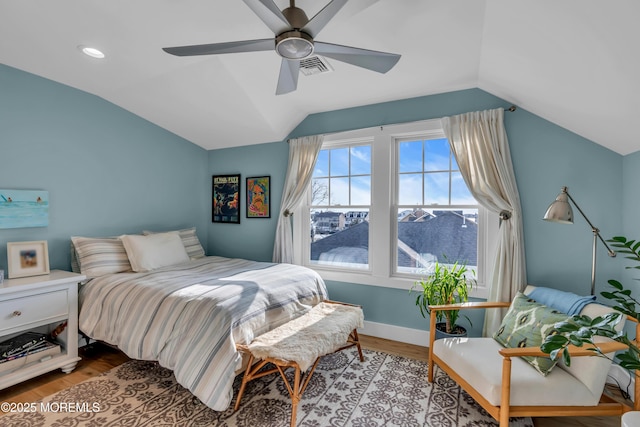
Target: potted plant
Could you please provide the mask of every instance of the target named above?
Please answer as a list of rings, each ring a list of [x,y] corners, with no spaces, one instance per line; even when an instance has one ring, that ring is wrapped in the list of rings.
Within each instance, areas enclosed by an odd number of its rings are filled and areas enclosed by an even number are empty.
[[[418,294],[415,301],[423,317],[427,318],[430,314],[429,305],[442,305],[467,302],[470,291],[475,283],[474,279],[466,277],[470,271],[464,263],[445,264],[435,261],[432,273],[414,283],[410,292],[417,290]],[[437,311],[437,318],[436,332],[439,337],[450,335],[457,336],[466,335],[466,329],[457,323],[460,316],[459,310]],[[471,324],[470,318],[464,316]]]
[[[627,315],[636,319],[640,319],[640,314],[637,306],[640,302],[633,297],[631,290],[627,289],[616,279],[607,281],[614,291],[600,293],[605,298],[613,301],[617,304],[613,307],[617,312],[593,319],[586,316],[574,316],[569,320],[556,325],[557,335],[547,337],[541,346],[542,351],[548,353],[555,359],[561,354],[566,365],[570,366],[570,357],[568,352],[563,351],[568,345],[572,344],[580,347],[587,343],[590,350],[597,352],[600,356],[607,357],[596,348],[593,338],[597,336],[604,336],[627,345],[628,349],[617,354],[620,366],[630,370],[640,370],[640,349],[635,342],[629,339],[624,331],[618,333],[614,328],[623,318],[622,314]],[[619,236],[609,240],[619,253],[628,254],[626,258],[640,263],[640,241],[630,240],[624,237]],[[640,265],[625,267],[629,269],[640,269]]]

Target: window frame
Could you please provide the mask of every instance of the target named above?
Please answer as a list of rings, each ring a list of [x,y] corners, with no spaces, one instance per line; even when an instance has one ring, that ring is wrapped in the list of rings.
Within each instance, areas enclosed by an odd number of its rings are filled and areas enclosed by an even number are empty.
[[[397,222],[397,196],[399,176],[397,172],[397,141],[415,137],[423,139],[445,138],[440,118],[422,121],[392,125],[379,126],[336,133],[325,136],[322,149],[329,149],[346,147],[371,143],[371,197],[369,229],[369,261],[368,268],[357,269],[313,264],[309,262],[311,237],[309,232],[311,201],[310,185],[304,200],[294,212],[293,233],[295,250],[294,255],[294,263],[308,267],[318,272],[323,279],[328,280],[409,290],[420,276],[396,271],[397,257],[397,228],[392,221]],[[471,297],[486,298],[488,294],[487,282],[491,275],[499,225],[499,216],[478,204],[479,225],[478,230],[478,264],[477,285],[471,293]],[[377,248],[390,248],[386,250],[371,250]]]

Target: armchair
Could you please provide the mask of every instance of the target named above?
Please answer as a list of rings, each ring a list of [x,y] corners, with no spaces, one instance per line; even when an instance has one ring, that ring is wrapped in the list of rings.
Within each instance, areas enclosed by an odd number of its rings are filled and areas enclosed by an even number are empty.
[[[567,367],[561,361],[546,377],[521,358],[526,356],[549,357],[537,347],[505,348],[492,337],[472,338],[447,338],[435,340],[436,313],[441,310],[504,308],[510,307],[510,302],[470,302],[430,307],[430,328],[428,381],[433,382],[435,364],[455,381],[499,423],[500,427],[508,427],[510,417],[536,416],[572,416],[621,415],[627,411],[640,409],[640,373],[635,372],[635,390],[633,407],[616,401],[603,393],[611,361],[607,358],[599,357],[592,350],[570,346],[569,350],[572,360],[571,366]],[[593,317],[612,312],[612,308],[591,302],[579,313]],[[605,353],[611,355],[615,352],[626,348],[625,344],[602,338],[597,346]],[[636,322],[636,336],[640,331],[636,319],[627,318]],[[523,294],[528,294],[535,287],[529,286]],[[617,328],[623,328],[622,321]]]

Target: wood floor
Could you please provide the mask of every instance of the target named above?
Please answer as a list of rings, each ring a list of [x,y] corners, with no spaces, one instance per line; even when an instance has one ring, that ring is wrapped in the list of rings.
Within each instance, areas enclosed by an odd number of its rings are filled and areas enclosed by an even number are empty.
[[[33,379],[0,391],[0,402],[33,402],[104,372],[129,360],[124,354],[117,350],[101,344],[94,344],[80,350],[81,360],[75,370],[69,374],[64,374],[59,370]],[[620,417],[550,417],[548,418],[534,418],[535,427],[620,427]],[[427,361],[427,348],[423,347],[386,340],[368,336],[360,335],[361,343],[364,348],[395,354],[420,360]]]

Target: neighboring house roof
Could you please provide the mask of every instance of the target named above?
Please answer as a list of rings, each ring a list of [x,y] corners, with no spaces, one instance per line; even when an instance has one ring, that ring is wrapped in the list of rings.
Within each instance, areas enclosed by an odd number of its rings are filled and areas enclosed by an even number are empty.
[[[398,238],[413,251],[418,254],[431,254],[437,258],[439,262],[446,262],[447,259],[465,262],[469,265],[477,265],[477,223],[455,212],[449,211],[439,211],[436,216],[425,222],[398,222]],[[318,260],[322,254],[333,253],[332,258],[338,255],[344,257],[339,260],[345,262],[353,262],[366,263],[366,258],[361,258],[368,248],[369,222],[363,222],[312,243],[311,248],[311,260]],[[399,266],[413,266],[412,257],[406,250],[398,249],[398,256]],[[346,252],[344,248],[353,248]]]
[[[336,219],[340,217],[340,216],[345,214],[339,212],[327,211],[325,212],[319,212],[315,213],[314,218],[315,219],[317,220],[323,218],[327,218],[331,219],[335,218]]]
[[[454,212],[445,211],[437,213],[435,217],[427,221],[407,222],[398,222],[398,238],[419,254],[430,254],[436,257],[439,262],[446,262],[447,259],[465,262],[470,265],[477,265],[477,223]],[[398,250],[398,265],[411,265],[409,255],[404,251]]]
[[[311,244],[311,260],[319,260],[322,254],[325,254],[322,260],[330,260],[326,257],[330,257],[332,261],[352,262],[363,264],[367,263],[369,223],[365,221],[323,238]],[[344,249],[349,247],[349,251]]]

